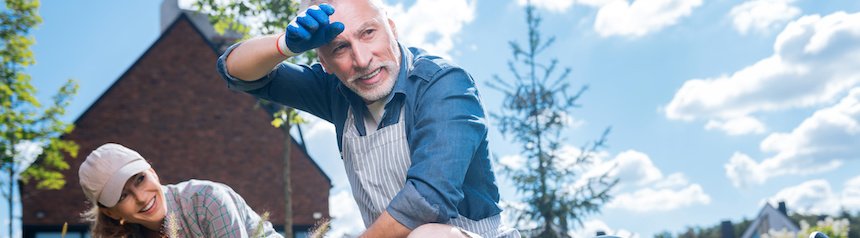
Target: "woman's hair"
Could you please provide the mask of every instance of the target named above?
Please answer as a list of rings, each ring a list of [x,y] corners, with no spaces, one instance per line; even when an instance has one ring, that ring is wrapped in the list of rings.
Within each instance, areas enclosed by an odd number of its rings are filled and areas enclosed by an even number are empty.
[[[108,237],[132,237],[131,235],[135,229],[137,225],[128,223],[122,225],[116,220],[101,212],[100,209],[104,209],[106,208],[96,202],[90,209],[81,214],[83,221],[90,223],[91,233],[91,237],[97,238]]]

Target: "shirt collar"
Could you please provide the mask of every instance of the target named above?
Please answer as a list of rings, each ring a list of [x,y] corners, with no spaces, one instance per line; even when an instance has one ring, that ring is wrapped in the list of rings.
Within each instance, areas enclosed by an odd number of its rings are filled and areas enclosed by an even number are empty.
[[[183,226],[180,223],[181,212],[179,211],[179,207],[178,200],[180,195],[168,187],[163,185],[162,184],[162,189],[164,196],[164,204],[166,207],[166,212],[164,220],[162,225],[165,233],[169,236],[172,228],[177,234],[183,234],[179,231],[183,230]]]
[[[413,68],[413,55],[411,51],[406,47],[399,42],[398,41],[398,46],[400,49],[401,55],[400,66],[400,70],[398,74],[397,80],[394,85],[391,93],[389,96],[388,101],[396,93],[405,94],[407,86],[406,81],[411,72]]]

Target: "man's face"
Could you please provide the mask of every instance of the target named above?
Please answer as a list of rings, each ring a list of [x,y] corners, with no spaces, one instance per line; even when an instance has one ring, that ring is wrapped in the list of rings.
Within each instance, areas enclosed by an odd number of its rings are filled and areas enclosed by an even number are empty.
[[[330,17],[331,22],[342,22],[346,29],[331,42],[318,48],[318,55],[321,62],[328,72],[335,74],[345,85],[364,99],[368,103],[380,100],[390,94],[400,69],[400,52],[396,39],[396,32],[392,21],[383,15],[381,10],[372,5],[369,1],[361,0],[357,1],[338,1],[334,3],[335,13]]]

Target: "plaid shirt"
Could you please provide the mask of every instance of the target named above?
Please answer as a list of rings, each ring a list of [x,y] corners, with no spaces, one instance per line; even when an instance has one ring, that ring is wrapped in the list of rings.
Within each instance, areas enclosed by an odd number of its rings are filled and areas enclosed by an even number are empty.
[[[164,192],[168,212],[166,218],[164,231],[168,236],[189,237],[269,237],[283,237],[274,230],[271,223],[267,221],[262,224],[263,232],[257,232],[261,220],[260,216],[249,207],[241,196],[224,184],[201,180],[191,180],[172,185],[161,186]]]

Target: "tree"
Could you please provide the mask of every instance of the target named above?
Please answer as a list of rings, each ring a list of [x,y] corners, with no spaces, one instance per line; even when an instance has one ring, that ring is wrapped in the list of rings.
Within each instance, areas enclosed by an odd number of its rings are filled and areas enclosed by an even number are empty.
[[[73,157],[77,156],[78,147],[76,143],[62,138],[61,136],[72,131],[73,125],[62,122],[59,118],[64,114],[72,96],[77,93],[77,84],[71,79],[64,84],[53,98],[51,105],[44,109],[35,96],[36,91],[30,82],[31,78],[22,70],[35,62],[30,47],[35,41],[33,37],[28,36],[29,30],[42,22],[38,14],[39,0],[8,0],[4,2],[6,7],[0,13],[0,40],[0,56],[2,60],[0,67],[0,158],[2,162],[0,168],[9,175],[8,191],[2,191],[9,204],[9,237],[13,235],[13,200],[14,188],[20,177],[21,183],[36,182],[36,189],[61,189],[66,182],[60,171],[70,168],[62,153],[66,153]],[[27,147],[43,149],[36,158],[29,157],[25,151]]]
[[[554,74],[559,61],[554,58],[547,64],[536,61],[537,56],[545,51],[554,41],[554,37],[543,40],[538,28],[541,21],[530,1],[525,8],[528,31],[527,47],[523,48],[515,41],[510,42],[514,60],[508,61],[508,67],[515,79],[509,82],[496,75],[488,86],[502,92],[504,96],[501,112],[490,116],[496,121],[502,134],[513,142],[521,145],[525,162],[522,166],[518,166],[501,163],[501,172],[511,178],[519,194],[524,196],[525,207],[510,207],[515,211],[518,224],[532,222],[537,223],[534,229],[524,231],[525,235],[539,237],[569,237],[568,232],[580,224],[587,215],[599,213],[601,207],[611,199],[609,192],[618,180],[610,178],[607,171],[596,177],[582,177],[582,172],[593,166],[595,153],[604,147],[610,128],[605,129],[600,138],[581,147],[579,154],[570,159],[563,158],[561,145],[566,138],[561,134],[568,120],[570,111],[580,106],[577,102],[581,95],[587,90],[587,86],[582,86],[575,94],[569,94],[570,83],[565,80],[571,71],[568,67],[560,74]],[[525,72],[521,73],[517,63],[525,66]]]
[[[287,0],[257,0],[235,1],[197,0],[194,4],[199,11],[209,14],[210,21],[215,27],[218,32],[222,34],[227,31],[233,31],[243,34],[246,38],[260,34],[265,35],[283,32],[291,19],[298,13],[298,2]],[[303,124],[303,120],[293,108],[264,100],[259,100],[257,104],[272,113],[273,119],[271,124],[278,129],[285,135],[283,161],[285,200],[285,220],[284,227],[285,237],[293,237],[292,223],[291,181],[290,176],[291,167],[290,162],[291,147],[292,143],[290,132],[293,124]],[[308,51],[303,54],[292,58],[287,60],[294,63],[298,62],[311,63],[316,56],[314,51]],[[260,26],[252,31],[248,25],[241,23],[243,19],[253,18],[261,20]]]

